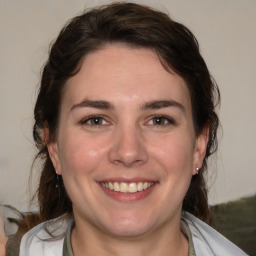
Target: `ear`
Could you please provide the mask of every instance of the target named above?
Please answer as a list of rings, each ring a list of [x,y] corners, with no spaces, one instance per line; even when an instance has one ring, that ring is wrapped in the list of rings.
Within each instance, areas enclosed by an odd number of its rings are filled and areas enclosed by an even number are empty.
[[[50,158],[55,169],[56,174],[61,175],[60,160],[59,155],[59,151],[57,142],[51,140],[50,135],[49,127],[47,122],[45,122],[44,125],[43,132],[44,136],[44,140],[47,146]]]
[[[193,170],[192,174],[194,175],[197,174],[196,168],[201,168],[203,164],[204,156],[205,158],[206,150],[207,146],[209,137],[209,126],[207,123],[203,129],[201,133],[197,136],[195,144],[194,154],[193,165]]]

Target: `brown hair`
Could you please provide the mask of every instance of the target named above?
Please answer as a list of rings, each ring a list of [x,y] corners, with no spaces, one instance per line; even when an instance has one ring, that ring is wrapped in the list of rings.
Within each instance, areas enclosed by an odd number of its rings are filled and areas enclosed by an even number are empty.
[[[134,47],[152,49],[158,56],[165,69],[174,71],[186,81],[191,97],[194,126],[197,136],[207,124],[210,129],[209,140],[203,165],[198,175],[192,177],[191,183],[183,203],[183,209],[206,221],[209,212],[208,207],[207,190],[205,182],[205,173],[207,166],[207,158],[217,149],[217,141],[216,134],[219,120],[215,112],[215,108],[219,101],[219,93],[218,88],[211,76],[199,51],[198,43],[195,37],[185,26],[170,19],[168,15],[148,7],[132,3],[114,3],[101,7],[92,9],[72,19],[61,31],[56,40],[52,45],[49,54],[49,58],[45,65],[43,70],[40,88],[34,111],[35,122],[33,132],[34,139],[39,152],[35,158],[43,160],[40,181],[37,193],[40,208],[39,213],[40,221],[48,220],[62,215],[66,213],[72,213],[72,204],[65,190],[61,177],[57,177],[48,152],[46,144],[42,135],[42,130],[46,122],[49,126],[50,140],[55,141],[63,87],[69,78],[73,76],[78,72],[84,56],[103,47],[107,44],[122,43]]]

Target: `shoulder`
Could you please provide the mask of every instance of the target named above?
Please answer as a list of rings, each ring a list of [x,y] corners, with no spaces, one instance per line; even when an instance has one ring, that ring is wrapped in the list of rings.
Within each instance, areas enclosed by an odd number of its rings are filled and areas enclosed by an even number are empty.
[[[71,220],[70,218],[66,218],[62,216],[56,219],[45,222],[38,225],[26,233],[23,237],[21,241],[20,250],[20,256],[35,256],[33,255],[42,256],[62,256],[62,250],[64,238],[67,228]]]
[[[239,256],[244,256],[248,255],[240,249],[219,233],[208,225],[191,214],[187,212],[183,212],[182,219],[187,223],[192,234],[192,238],[197,256],[206,255],[213,256],[217,255],[234,256],[234,255]]]

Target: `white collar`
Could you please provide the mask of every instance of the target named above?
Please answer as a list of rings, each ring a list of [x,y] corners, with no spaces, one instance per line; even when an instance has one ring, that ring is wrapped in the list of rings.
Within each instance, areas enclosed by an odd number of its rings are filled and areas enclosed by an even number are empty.
[[[23,237],[21,242],[20,251],[20,256],[62,256],[63,244],[64,240],[64,236],[71,219],[66,219],[60,216],[60,218],[53,220],[40,224],[32,229],[27,233]],[[187,212],[182,212],[182,219],[187,223],[192,235],[195,251],[197,256],[225,256],[249,256],[240,249],[215,230],[191,214]],[[54,235],[61,238],[53,239],[45,229],[46,226]]]

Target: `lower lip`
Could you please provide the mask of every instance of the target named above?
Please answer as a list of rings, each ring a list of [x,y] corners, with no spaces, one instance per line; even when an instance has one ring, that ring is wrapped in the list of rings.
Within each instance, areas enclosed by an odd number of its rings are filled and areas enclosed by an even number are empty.
[[[99,185],[104,192],[109,196],[114,199],[121,202],[131,202],[141,200],[147,197],[152,191],[156,186],[156,184],[153,185],[145,190],[140,191],[133,193],[127,193],[117,192],[113,190],[108,189],[104,187],[99,184]]]

